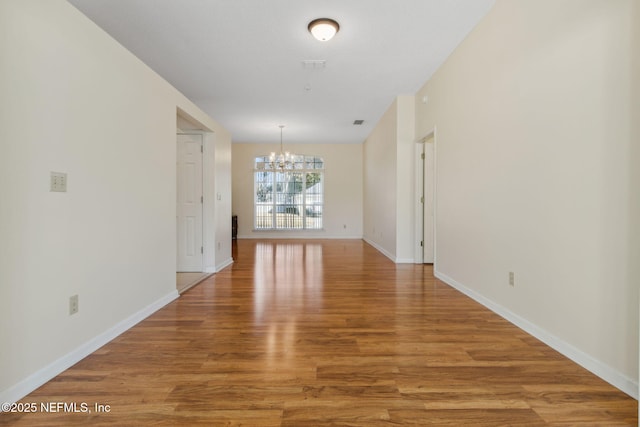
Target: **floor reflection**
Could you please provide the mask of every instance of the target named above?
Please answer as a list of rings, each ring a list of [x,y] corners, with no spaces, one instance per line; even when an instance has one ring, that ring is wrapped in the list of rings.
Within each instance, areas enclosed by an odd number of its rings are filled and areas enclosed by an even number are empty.
[[[253,280],[254,296],[254,325],[268,325],[266,341],[268,353],[272,355],[285,353],[293,350],[295,343],[298,318],[318,311],[322,306],[323,276],[322,245],[316,243],[294,242],[258,242],[255,246]]]

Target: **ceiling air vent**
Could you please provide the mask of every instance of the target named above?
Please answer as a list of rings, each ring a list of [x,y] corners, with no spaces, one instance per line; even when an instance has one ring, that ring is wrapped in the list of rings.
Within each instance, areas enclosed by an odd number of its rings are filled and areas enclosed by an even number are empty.
[[[362,125],[364,121],[365,120],[359,119],[355,120],[354,119],[353,125]]]
[[[305,69],[322,69],[326,67],[326,60],[303,60],[302,63],[302,67]]]

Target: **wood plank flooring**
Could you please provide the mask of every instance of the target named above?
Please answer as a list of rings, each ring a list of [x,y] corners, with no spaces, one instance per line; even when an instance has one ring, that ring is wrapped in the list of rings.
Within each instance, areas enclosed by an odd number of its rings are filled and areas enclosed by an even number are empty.
[[[637,402],[473,301],[434,278],[430,265],[395,265],[366,243],[356,240],[310,241],[265,241],[239,240],[234,248],[234,264],[186,292],[181,297],[26,397],[22,402],[87,402],[92,413],[0,414],[0,424],[22,426],[71,426],[76,425],[159,426],[462,426],[577,426],[637,426]],[[97,413],[93,404],[109,405],[110,412]]]

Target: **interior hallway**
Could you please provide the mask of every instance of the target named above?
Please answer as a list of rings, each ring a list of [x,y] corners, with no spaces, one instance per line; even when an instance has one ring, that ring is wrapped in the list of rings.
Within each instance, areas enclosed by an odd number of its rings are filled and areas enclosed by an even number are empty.
[[[23,399],[23,402],[68,402],[109,405],[109,413],[70,413],[0,414],[0,424],[29,426],[122,425],[378,426],[399,425],[637,425],[637,402],[483,307],[433,277],[431,265],[394,264],[362,240],[273,241],[239,240],[234,246],[234,264],[187,291],[181,297]]]

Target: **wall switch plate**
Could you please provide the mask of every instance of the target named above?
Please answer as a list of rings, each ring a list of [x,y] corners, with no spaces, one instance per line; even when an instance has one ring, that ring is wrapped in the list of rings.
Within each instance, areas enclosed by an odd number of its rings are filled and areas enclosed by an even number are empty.
[[[50,192],[67,192],[67,174],[59,172],[51,172],[50,177]]]
[[[515,282],[514,276],[514,272],[509,272],[509,284],[510,286],[514,286]]]
[[[73,315],[79,311],[79,302],[78,295],[74,295],[69,298],[69,315]]]

